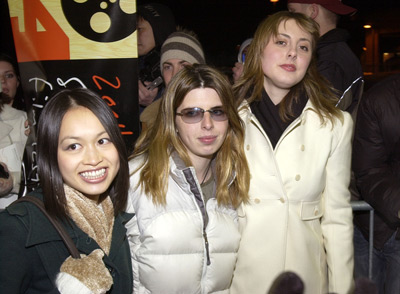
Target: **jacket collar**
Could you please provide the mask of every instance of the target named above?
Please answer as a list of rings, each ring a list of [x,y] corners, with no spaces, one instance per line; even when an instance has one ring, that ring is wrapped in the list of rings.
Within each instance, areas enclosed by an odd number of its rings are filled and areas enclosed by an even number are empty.
[[[196,174],[194,167],[187,167],[176,151],[173,151],[170,157],[170,172],[171,176],[176,183],[181,187],[186,184],[184,173],[190,173],[194,178]],[[215,170],[215,159],[213,159],[211,163],[211,169],[213,177],[215,178],[216,171]],[[230,186],[233,182],[236,177],[236,171],[232,176],[228,186]]]
[[[256,122],[259,124],[258,121],[255,116],[252,112],[249,103],[245,99],[240,105],[238,109],[240,117],[241,117],[243,121],[247,124],[251,122],[251,121]],[[310,100],[308,100],[301,114],[297,119],[293,121],[292,126],[296,121],[301,120],[305,120],[304,115],[307,110],[316,110],[315,106],[313,104]]]
[[[246,125],[254,124],[259,130],[265,138],[268,138],[263,128],[259,122],[256,117],[252,112],[249,104],[245,99],[238,108],[239,114],[242,119]],[[306,112],[312,110],[312,111],[317,110],[310,100],[308,100],[300,116],[293,121],[287,128],[283,133],[281,137],[275,147],[275,151],[276,150],[283,138],[295,128],[300,125],[305,123],[307,119],[306,116]],[[274,149],[272,146],[271,144],[271,148]],[[268,141],[270,144],[269,138]]]
[[[4,120],[5,121],[10,120],[17,119],[20,117],[19,113],[23,113],[23,111],[18,110],[14,108],[10,105],[8,104],[4,104],[3,107],[3,109],[0,116],[0,120]]]
[[[11,126],[6,123],[5,123],[0,120],[0,140],[2,140],[8,136],[11,132],[14,129]]]
[[[61,241],[62,239],[47,218],[34,204],[26,202],[16,204],[7,208],[7,209],[11,215],[18,215],[22,217],[21,219],[28,231],[27,239],[25,245],[28,247],[54,241]],[[99,248],[96,242],[85,233],[71,220],[69,224],[67,221],[62,221],[63,226],[71,237],[79,251],[86,254],[90,254],[95,249]],[[113,256],[118,253],[118,250],[122,245],[126,238],[126,229],[124,225],[132,218],[134,214],[127,213],[123,212],[116,217],[114,223],[111,250],[109,256],[112,260]],[[32,193],[32,195],[43,200],[43,196],[38,193]]]
[[[343,29],[339,28],[336,28],[329,31],[322,36],[320,38],[317,45],[317,50],[324,46],[332,44],[332,43],[345,42],[350,38],[350,36],[349,32]]]

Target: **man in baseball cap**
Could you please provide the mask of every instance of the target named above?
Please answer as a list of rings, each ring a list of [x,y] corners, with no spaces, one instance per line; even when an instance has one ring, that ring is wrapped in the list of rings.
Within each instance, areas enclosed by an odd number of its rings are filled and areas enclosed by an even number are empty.
[[[347,15],[355,13],[358,10],[342,3],[341,0],[288,0],[288,4],[292,3],[307,4],[318,4],[325,8],[326,9],[336,14],[341,15]]]
[[[320,30],[320,39],[317,45],[318,68],[320,72],[333,86],[339,92],[338,97],[339,101],[338,106],[341,110],[347,111],[355,116],[359,99],[361,98],[363,87],[363,73],[359,58],[355,55],[347,44],[350,35],[345,29],[337,28],[337,24],[341,15],[352,15],[358,10],[344,4],[339,0],[287,0],[288,4],[288,10],[294,12],[302,13],[313,19],[319,24]]]

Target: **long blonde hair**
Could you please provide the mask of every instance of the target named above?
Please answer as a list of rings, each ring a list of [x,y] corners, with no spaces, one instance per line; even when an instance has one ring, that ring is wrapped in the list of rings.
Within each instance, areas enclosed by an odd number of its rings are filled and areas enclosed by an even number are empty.
[[[305,93],[316,109],[316,112],[323,123],[327,117],[333,124],[335,116],[343,122],[343,116],[339,109],[335,107],[337,100],[336,91],[324,77],[319,74],[316,61],[316,47],[319,37],[319,26],[314,20],[300,13],[282,11],[269,16],[260,23],[255,33],[246,56],[246,61],[243,74],[239,80],[234,84],[234,92],[237,99],[238,107],[245,98],[249,103],[261,99],[264,85],[264,74],[262,68],[261,57],[266,46],[271,38],[278,36],[280,24],[289,20],[293,20],[305,31],[311,34],[312,40],[312,49],[313,55],[309,66],[303,79],[297,85],[293,86],[289,92],[284,98],[280,104],[280,117],[286,122],[293,114],[292,107],[293,101],[297,101],[301,93]]]
[[[176,151],[187,167],[192,165],[187,150],[177,134],[175,121],[176,111],[190,91],[200,88],[210,88],[216,91],[228,116],[228,128],[226,138],[215,156],[215,170],[217,187],[216,196],[219,205],[238,207],[241,202],[247,202],[250,178],[250,174],[244,151],[244,132],[243,123],[238,114],[234,102],[234,98],[230,83],[221,73],[209,66],[196,64],[184,68],[173,78],[166,89],[161,102],[157,118],[153,126],[143,131],[135,145],[135,149],[130,159],[140,156],[144,156],[143,164],[133,173],[140,171],[140,177],[138,185],[144,190],[145,194],[152,198],[154,204],[166,205],[166,195],[170,170],[169,159],[172,152]],[[236,176],[230,185],[234,175]]]

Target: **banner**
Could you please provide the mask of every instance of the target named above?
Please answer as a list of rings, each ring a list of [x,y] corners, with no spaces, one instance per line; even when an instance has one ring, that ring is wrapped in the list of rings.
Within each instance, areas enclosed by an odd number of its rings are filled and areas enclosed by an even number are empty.
[[[137,71],[136,0],[8,0],[9,9],[14,40],[21,78],[21,83],[26,97],[32,101],[29,116],[34,130],[41,112],[47,101],[57,90],[64,88],[85,87],[96,91],[109,105],[118,121],[121,132],[125,140],[128,150],[132,151],[134,142],[139,134],[139,119]],[[35,140],[29,140],[27,148],[31,174],[30,178],[34,181],[38,180],[35,175]]]

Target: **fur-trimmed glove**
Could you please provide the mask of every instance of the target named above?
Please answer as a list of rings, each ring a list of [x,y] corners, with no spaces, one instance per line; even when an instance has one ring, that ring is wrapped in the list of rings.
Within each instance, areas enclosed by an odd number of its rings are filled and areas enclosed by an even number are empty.
[[[10,194],[9,193],[13,189],[13,185],[14,183],[12,175],[9,171],[5,163],[0,162],[1,168],[3,169],[2,174],[5,173],[4,174],[4,178],[3,175],[2,176],[0,176],[0,197]],[[8,173],[8,177],[6,177],[7,175]]]
[[[88,293],[95,294],[104,294],[110,289],[113,283],[113,280],[109,272],[102,259],[105,253],[100,249],[96,249],[87,256],[82,254],[80,259],[75,259],[70,256],[64,262],[61,266],[59,275],[57,275],[56,282],[57,289],[63,294],[84,294]]]

